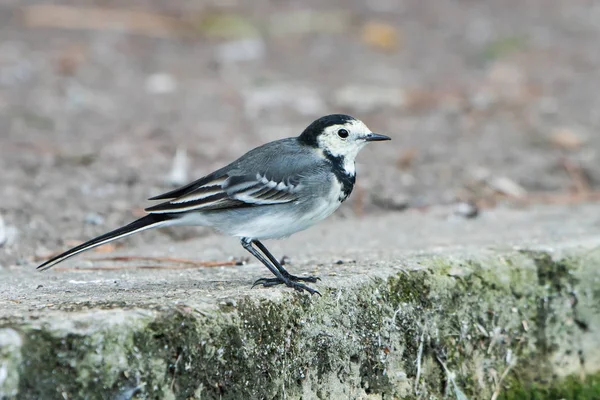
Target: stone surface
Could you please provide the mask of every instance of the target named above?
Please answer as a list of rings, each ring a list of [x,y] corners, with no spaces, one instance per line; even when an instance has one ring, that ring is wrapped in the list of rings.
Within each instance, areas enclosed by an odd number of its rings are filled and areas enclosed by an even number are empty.
[[[495,210],[472,220],[439,218],[433,213],[392,214],[384,218],[332,221],[282,241],[267,243],[277,256],[291,256],[290,272],[321,275],[322,281],[314,285],[322,293],[321,297],[295,293],[286,288],[250,289],[254,279],[267,275],[266,269],[253,262],[242,266],[193,269],[140,269],[94,270],[82,256],[46,273],[35,272],[33,265],[0,270],[0,398],[241,398],[378,398],[383,395],[401,398],[443,398],[445,394],[489,399],[497,391],[501,398],[525,398],[535,392],[546,398],[593,398],[599,394],[600,338],[600,258],[598,226],[600,210],[594,205],[573,208],[547,207],[523,211]],[[215,260],[244,255],[235,241],[214,235],[162,250],[158,247],[129,249],[131,255],[166,255]]]

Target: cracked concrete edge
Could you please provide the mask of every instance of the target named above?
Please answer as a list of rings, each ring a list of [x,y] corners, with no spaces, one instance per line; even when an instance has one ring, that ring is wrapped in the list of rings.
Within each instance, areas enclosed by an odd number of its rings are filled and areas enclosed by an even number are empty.
[[[161,309],[97,309],[69,312],[65,319],[5,320],[0,323],[0,398],[161,398],[165,399],[210,398],[364,398],[386,394],[399,398],[442,398],[446,397],[491,398],[496,391],[500,398],[585,398],[600,398],[600,249],[578,246],[555,252],[528,250],[462,255],[419,256],[401,260],[401,268],[380,267],[377,279],[355,276],[339,280],[319,298],[284,291],[275,296],[243,296],[202,310],[193,304]]]

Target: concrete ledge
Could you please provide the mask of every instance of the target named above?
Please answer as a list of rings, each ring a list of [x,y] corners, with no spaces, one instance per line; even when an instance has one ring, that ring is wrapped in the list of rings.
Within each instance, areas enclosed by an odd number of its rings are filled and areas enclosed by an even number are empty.
[[[0,322],[0,398],[46,399],[215,398],[369,398],[383,395],[399,398],[565,398],[600,398],[600,238],[583,229],[566,233],[574,240],[541,242],[518,249],[454,248],[396,256],[359,259],[339,265],[332,262],[317,267],[324,281],[318,285],[323,297],[297,294],[285,289],[248,289],[249,281],[263,273],[257,265],[207,270],[68,271],[39,274],[21,268],[2,271]],[[304,262],[292,267],[295,271],[314,268],[314,264]]]

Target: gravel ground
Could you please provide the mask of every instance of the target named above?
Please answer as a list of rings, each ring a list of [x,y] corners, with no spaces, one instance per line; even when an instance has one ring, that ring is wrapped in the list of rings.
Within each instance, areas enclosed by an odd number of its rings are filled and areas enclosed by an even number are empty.
[[[347,112],[365,121],[375,131],[392,136],[393,142],[368,147],[359,158],[359,188],[335,218],[357,218],[366,213],[385,214],[408,205],[418,207],[468,200],[490,205],[498,192],[516,197],[541,192],[564,194],[574,190],[594,190],[600,186],[600,165],[598,161],[600,114],[600,5],[591,0],[417,1],[253,1],[252,8],[240,1],[158,2],[86,1],[37,4],[0,0],[0,265],[29,264],[34,258],[111,229],[139,215],[147,198],[211,171],[263,142],[297,134],[314,119],[331,112]],[[180,241],[210,233],[202,228],[154,231],[122,241],[123,245]],[[187,153],[187,162],[172,170],[177,150]]]

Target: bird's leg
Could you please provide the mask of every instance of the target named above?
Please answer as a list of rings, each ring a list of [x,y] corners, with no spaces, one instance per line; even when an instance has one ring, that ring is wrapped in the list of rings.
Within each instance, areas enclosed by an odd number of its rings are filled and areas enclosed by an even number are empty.
[[[261,254],[252,246],[253,241],[244,237],[241,241],[242,246],[270,270],[276,277],[271,279],[263,278],[256,281],[253,286],[260,284],[266,287],[272,286],[280,284],[284,284],[287,286],[299,291],[305,290],[312,294],[319,294],[319,292],[301,283],[292,280],[284,275]]]
[[[261,242],[257,240],[251,241],[256,245],[263,254],[267,256],[267,257],[283,276],[293,281],[305,281],[314,283],[321,279],[315,276],[308,276],[304,277],[300,276],[295,276],[289,273],[281,264],[268,250]]]

